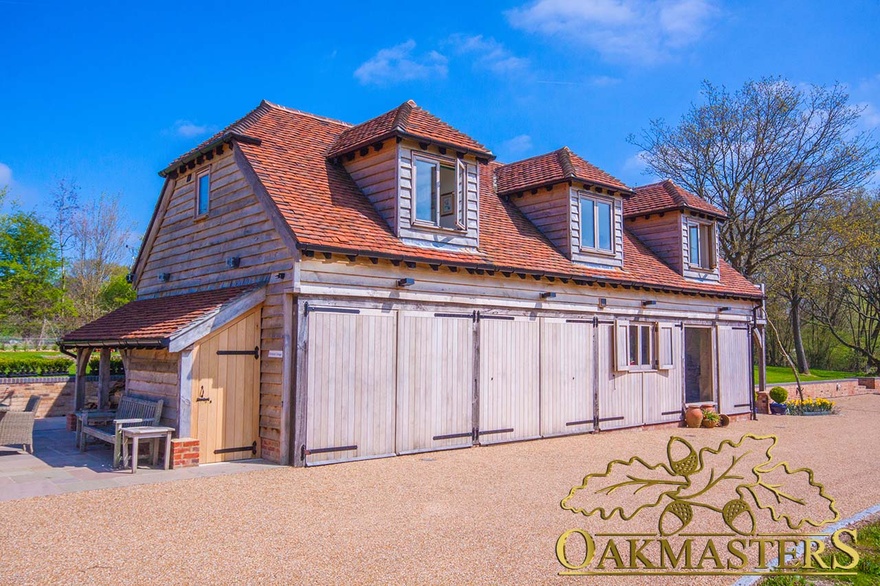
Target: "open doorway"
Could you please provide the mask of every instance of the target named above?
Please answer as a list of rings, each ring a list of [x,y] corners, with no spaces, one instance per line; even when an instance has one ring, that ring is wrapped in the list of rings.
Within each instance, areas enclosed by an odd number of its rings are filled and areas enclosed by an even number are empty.
[[[713,384],[712,337],[710,328],[685,327],[685,403],[697,403],[714,402],[715,396]]]

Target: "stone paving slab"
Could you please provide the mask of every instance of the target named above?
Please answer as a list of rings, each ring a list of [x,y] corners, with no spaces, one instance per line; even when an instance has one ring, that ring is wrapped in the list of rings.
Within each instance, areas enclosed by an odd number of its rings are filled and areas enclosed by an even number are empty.
[[[143,459],[135,475],[128,468],[116,470],[111,467],[112,447],[107,444],[90,444],[85,453],[79,451],[74,444],[76,434],[66,431],[65,418],[49,418],[36,421],[34,435],[34,455],[12,447],[0,446],[0,502],[26,498],[136,485],[160,483],[189,478],[202,478],[278,467],[263,460],[248,460],[207,465],[166,471],[162,466],[161,460],[155,469],[145,464],[148,459]]]

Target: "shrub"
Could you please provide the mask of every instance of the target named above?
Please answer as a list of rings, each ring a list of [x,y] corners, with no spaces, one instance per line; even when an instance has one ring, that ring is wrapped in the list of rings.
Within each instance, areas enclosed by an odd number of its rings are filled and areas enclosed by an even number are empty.
[[[30,357],[4,357],[0,356],[0,376],[10,377],[25,376],[46,376],[64,374],[68,374],[69,368],[74,363],[72,359],[64,357],[46,357],[37,355]]]
[[[121,357],[115,356],[111,356],[110,361],[110,371],[111,375],[119,375],[124,374],[124,369]],[[89,361],[89,371],[91,375],[98,375],[100,368],[100,356],[92,356]]]
[[[777,386],[772,388],[769,392],[770,397],[774,402],[779,403],[785,403],[788,397],[788,391],[783,387]]]
[[[704,411],[704,418],[705,420],[717,423],[720,422],[720,416],[717,412],[713,411]]]

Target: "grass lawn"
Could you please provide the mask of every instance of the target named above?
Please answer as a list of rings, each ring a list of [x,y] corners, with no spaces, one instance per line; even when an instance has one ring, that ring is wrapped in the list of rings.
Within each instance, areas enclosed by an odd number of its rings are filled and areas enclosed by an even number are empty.
[[[811,375],[800,375],[801,382],[854,378],[861,376],[861,374],[857,373],[842,371],[831,371],[827,370],[811,369]],[[790,383],[795,382],[795,378],[790,367],[767,366],[767,384]],[[755,380],[757,384],[758,378],[757,369],[755,369]]]
[[[880,521],[876,521],[865,526],[858,528],[858,544],[856,548],[859,553],[859,562],[856,568],[858,575],[829,579],[824,577],[822,582],[817,582],[812,579],[806,579],[802,577],[786,576],[769,578],[761,582],[761,586],[811,586],[817,584],[868,586],[880,584]],[[848,557],[844,556],[842,561],[846,561]],[[829,556],[823,556],[828,562]]]

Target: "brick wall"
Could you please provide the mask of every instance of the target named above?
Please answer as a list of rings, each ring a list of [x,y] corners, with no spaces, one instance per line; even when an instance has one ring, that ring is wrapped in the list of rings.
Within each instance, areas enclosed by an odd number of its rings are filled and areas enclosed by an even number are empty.
[[[4,404],[10,404],[13,410],[23,410],[29,398],[33,395],[39,395],[41,400],[37,413],[37,418],[64,416],[74,411],[74,392],[75,388],[74,376],[52,377],[0,378],[0,400],[12,392],[12,399],[4,400]],[[86,386],[86,404],[97,402],[97,377],[88,376]],[[117,390],[123,390],[125,385],[124,376],[112,376],[111,381],[112,385],[111,394]]]
[[[172,468],[190,467],[199,465],[200,451],[200,443],[198,439],[192,438],[177,438],[172,440]]]
[[[867,388],[859,382],[873,379],[844,379],[840,380],[807,382],[801,383],[805,398],[824,398],[831,399],[850,396],[873,393],[872,388]],[[787,383],[783,384],[767,384],[767,391],[776,386],[784,387],[789,392],[789,400],[797,399],[797,387],[796,383]]]

